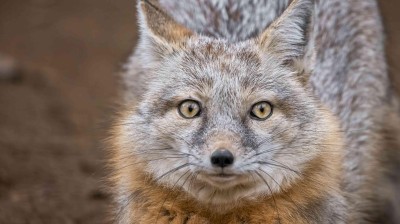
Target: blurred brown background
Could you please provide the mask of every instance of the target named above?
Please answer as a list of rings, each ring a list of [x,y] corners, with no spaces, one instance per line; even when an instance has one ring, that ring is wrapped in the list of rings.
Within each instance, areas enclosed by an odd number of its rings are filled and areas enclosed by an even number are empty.
[[[0,224],[39,223],[107,223],[106,219],[110,198],[102,184],[106,171],[104,164],[105,152],[100,141],[104,136],[106,124],[112,113],[112,106],[117,95],[118,79],[117,73],[136,43],[137,35],[135,0],[71,0],[67,1],[55,0],[0,0],[0,56],[5,66],[14,69],[13,76],[2,76],[0,71]],[[381,0],[381,5],[387,30],[390,70],[393,76],[399,71],[400,55],[400,2],[396,0]]]

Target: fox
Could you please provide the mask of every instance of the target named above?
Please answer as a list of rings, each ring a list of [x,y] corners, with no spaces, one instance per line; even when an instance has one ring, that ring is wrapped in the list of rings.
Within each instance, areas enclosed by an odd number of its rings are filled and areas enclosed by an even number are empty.
[[[397,190],[400,184],[399,111],[399,99],[387,73],[384,45],[384,31],[377,2],[373,0],[260,0],[240,1],[218,0],[139,0],[137,4],[140,33],[139,43],[125,67],[122,77],[121,103],[110,132],[109,143],[110,182],[115,202],[113,220],[119,224],[194,224],[321,223],[400,223],[400,194]]]

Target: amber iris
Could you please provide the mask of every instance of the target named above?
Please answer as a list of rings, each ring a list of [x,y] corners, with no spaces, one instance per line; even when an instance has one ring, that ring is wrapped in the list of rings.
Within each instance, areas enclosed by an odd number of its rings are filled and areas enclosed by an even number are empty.
[[[269,118],[272,114],[272,106],[270,103],[263,101],[264,102],[259,102],[253,105],[251,110],[250,114],[253,119],[260,120],[265,120]]]
[[[201,111],[199,103],[193,100],[187,100],[185,101],[184,101],[179,105],[178,110],[180,115],[185,118],[190,119],[194,118],[200,115],[200,111]]]

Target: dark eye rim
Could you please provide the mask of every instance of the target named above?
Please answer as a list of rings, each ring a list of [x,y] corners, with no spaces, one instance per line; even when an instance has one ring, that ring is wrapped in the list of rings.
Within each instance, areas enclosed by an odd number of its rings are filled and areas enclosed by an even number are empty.
[[[192,119],[196,118],[200,116],[202,112],[202,108],[201,103],[195,100],[189,99],[185,100],[184,100],[180,102],[177,108],[178,112],[180,116],[186,119]],[[197,104],[199,108],[199,109],[198,113],[194,116],[192,117],[188,117],[183,114],[180,109],[183,104],[188,102],[191,102]]]
[[[258,102],[253,104],[251,107],[249,112],[251,119],[259,121],[264,121],[268,119],[272,116],[274,109],[273,104],[267,101],[260,101]],[[264,118],[260,118],[253,113],[253,108],[257,105],[262,103],[266,103],[270,106],[271,110],[271,111],[268,116]]]

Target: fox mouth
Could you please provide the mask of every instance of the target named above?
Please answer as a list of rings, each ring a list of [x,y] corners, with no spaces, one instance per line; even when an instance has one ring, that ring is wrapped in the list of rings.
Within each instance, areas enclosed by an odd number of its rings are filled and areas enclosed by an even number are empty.
[[[205,202],[209,204],[222,205],[226,206],[230,205],[241,198],[246,197],[254,193],[253,191],[257,185],[249,179],[251,179],[248,175],[243,173],[207,172],[202,172],[197,176],[198,184],[190,189],[191,193],[200,201]]]
[[[221,172],[222,173],[203,174],[203,178],[209,183],[212,185],[215,185],[219,187],[226,187],[233,184],[238,181],[241,177],[241,175],[231,173],[227,173]]]
[[[208,177],[214,180],[225,181],[232,180],[238,177],[238,176],[234,174],[219,173],[217,174],[208,175]]]
[[[223,179],[235,177],[237,175],[232,174],[220,173],[216,174],[208,175],[213,178],[218,178]]]

